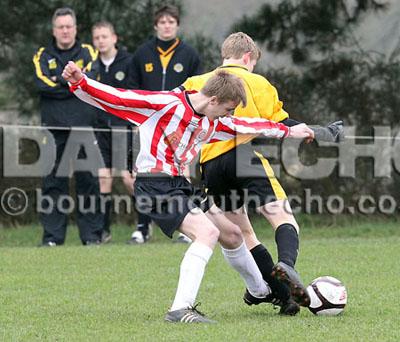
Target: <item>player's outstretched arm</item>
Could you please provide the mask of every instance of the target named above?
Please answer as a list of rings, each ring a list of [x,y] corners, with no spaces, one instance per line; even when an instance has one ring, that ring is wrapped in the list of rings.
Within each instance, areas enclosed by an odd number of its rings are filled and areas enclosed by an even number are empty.
[[[344,137],[344,127],[343,129],[344,124],[342,120],[338,120],[331,123],[326,126],[309,126],[314,132],[314,139],[318,141],[331,142],[340,142]],[[288,118],[280,122],[287,126],[292,127],[300,124],[301,123],[293,119]]]
[[[226,140],[234,138],[238,134],[252,134],[256,135],[261,134],[267,137],[280,139],[288,137],[292,138],[307,139],[307,141],[311,141],[314,137],[314,132],[305,124],[300,124],[293,127],[289,127],[281,123],[277,123],[272,121],[259,118],[238,117],[230,116],[219,118],[219,122],[216,127],[216,131],[213,138],[210,142],[214,142],[220,140]]]
[[[62,76],[70,83],[70,89],[79,99],[107,112],[138,125],[142,124],[145,121],[158,110],[161,104],[166,104],[176,99],[167,94],[159,94],[152,92],[137,90],[128,90],[115,88],[93,80],[84,75],[78,66],[74,62],[69,62],[64,69]]]

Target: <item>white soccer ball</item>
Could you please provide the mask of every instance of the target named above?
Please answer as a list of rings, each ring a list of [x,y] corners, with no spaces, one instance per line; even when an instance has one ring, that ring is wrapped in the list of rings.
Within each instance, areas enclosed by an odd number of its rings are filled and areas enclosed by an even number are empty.
[[[311,301],[309,309],[313,314],[318,315],[334,316],[339,314],[343,311],[345,306],[347,302],[347,292],[345,287],[340,280],[330,276],[325,276],[314,279],[307,288],[308,293]]]

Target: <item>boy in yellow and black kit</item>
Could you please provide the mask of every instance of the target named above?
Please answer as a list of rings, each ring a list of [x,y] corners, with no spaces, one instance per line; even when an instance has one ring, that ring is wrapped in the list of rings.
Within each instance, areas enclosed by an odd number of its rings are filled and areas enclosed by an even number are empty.
[[[268,301],[281,307],[280,314],[295,315],[299,310],[299,305],[308,307],[310,300],[306,290],[294,268],[299,248],[299,227],[291,211],[285,192],[276,178],[267,158],[255,150],[250,141],[256,136],[248,135],[234,139],[207,144],[202,147],[200,163],[202,168],[202,175],[205,187],[217,206],[223,211],[225,216],[241,228],[247,246],[254,258],[265,280],[271,287],[273,296],[263,300],[256,299],[246,290],[244,300],[246,304],[251,305]],[[247,106],[235,109],[234,116],[238,116],[262,118],[292,126],[299,124],[296,120],[290,119],[288,114],[283,108],[283,103],[279,100],[277,90],[263,76],[252,73],[260,55],[260,50],[248,35],[238,31],[226,38],[221,49],[223,65],[211,72],[190,78],[181,86],[181,90],[199,90],[212,75],[222,69],[237,76],[244,81],[247,98]],[[274,229],[278,253],[278,261],[275,265],[272,258],[266,247],[257,238],[247,215],[246,206],[251,206],[265,216]],[[336,141],[342,130],[342,122],[337,122],[325,127],[313,127],[316,140]],[[254,165],[250,162],[254,160],[258,162]]]

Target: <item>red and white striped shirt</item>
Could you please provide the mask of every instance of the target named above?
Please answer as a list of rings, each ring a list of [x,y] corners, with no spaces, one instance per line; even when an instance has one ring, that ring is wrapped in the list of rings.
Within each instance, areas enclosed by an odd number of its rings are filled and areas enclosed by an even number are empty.
[[[228,116],[213,120],[194,111],[187,97],[188,92],[161,92],[119,89],[100,83],[85,77],[77,83],[71,85],[71,89],[79,99],[139,126],[140,138],[140,150],[136,162],[137,171],[143,173],[154,173],[161,172],[174,176],[181,175],[186,165],[191,163],[205,143],[231,139],[238,134],[262,134],[268,137],[282,138],[288,135],[289,129],[285,125],[262,119]]]

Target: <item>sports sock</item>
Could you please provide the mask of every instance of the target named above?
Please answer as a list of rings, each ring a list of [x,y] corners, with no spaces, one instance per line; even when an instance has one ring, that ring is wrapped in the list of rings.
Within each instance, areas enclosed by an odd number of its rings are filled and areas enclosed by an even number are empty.
[[[186,252],[180,266],[180,273],[178,285],[174,301],[170,310],[173,311],[193,306],[197,296],[204,273],[206,265],[208,262],[212,254],[212,249],[204,244],[195,241],[190,246]]]
[[[290,294],[288,287],[283,283],[276,279],[271,276],[271,274],[274,264],[272,257],[267,249],[263,244],[260,244],[255,247],[250,250],[250,251],[262,275],[264,280],[267,282],[275,296],[279,299],[285,301],[289,298]]]
[[[261,274],[254,259],[248,250],[244,242],[236,249],[226,249],[222,247],[221,248],[226,261],[238,272],[245,282],[247,288],[250,293],[255,297],[261,298],[264,297],[271,292],[263,279]]]
[[[145,214],[138,212],[137,215],[137,219],[138,221],[137,226],[137,230],[141,232],[142,232],[144,238],[145,237],[149,235],[149,225],[151,222],[151,220],[149,216]]]
[[[105,232],[110,233],[110,220],[111,214],[112,200],[110,191],[105,193],[101,193],[100,196],[102,197],[101,202],[102,200],[101,209],[103,217],[102,228],[104,233]]]
[[[275,240],[277,245],[278,255],[278,261],[281,261],[290,266],[294,267],[297,258],[299,246],[299,241],[298,234],[295,228],[292,224],[286,223],[281,225],[276,229],[275,234]]]

